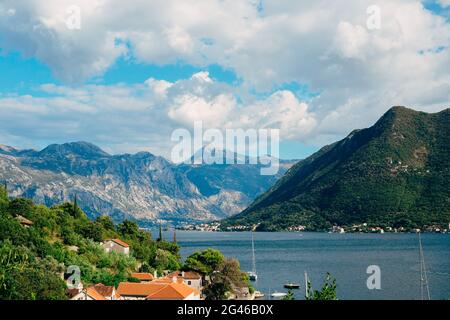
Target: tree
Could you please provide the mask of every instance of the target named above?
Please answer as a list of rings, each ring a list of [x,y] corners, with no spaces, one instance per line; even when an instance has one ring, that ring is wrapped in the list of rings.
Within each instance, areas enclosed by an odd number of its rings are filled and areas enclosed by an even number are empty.
[[[1,211],[5,210],[8,205],[8,201],[9,202],[7,189],[6,182],[5,182],[4,186],[0,186],[0,211]]]
[[[107,216],[101,216],[96,219],[96,222],[100,224],[106,230],[110,231],[114,231],[116,230],[115,225],[111,217]]]
[[[8,210],[11,215],[16,216],[20,215],[25,217],[28,218],[32,218],[34,206],[34,204],[31,199],[21,198],[16,198],[9,202]]]
[[[78,216],[78,208],[77,199],[77,195],[75,194],[73,205],[73,216],[76,217]]]
[[[337,293],[336,291],[337,287],[336,283],[336,279],[332,277],[330,273],[327,273],[324,283],[321,290],[320,291],[312,289],[312,285],[310,281],[308,281],[307,286],[307,290],[308,294],[306,297],[307,300],[337,300]]]
[[[281,299],[284,300],[288,300],[286,301],[295,300],[295,297],[293,292],[290,288],[288,291],[288,294]]]
[[[100,242],[103,240],[102,226],[100,224],[91,222],[89,221],[88,223],[82,226],[81,225],[80,234],[85,238],[92,239],[93,241]]]
[[[28,248],[14,246],[10,241],[6,241],[0,244],[0,300],[24,300],[47,299],[65,299],[65,283],[56,275],[60,270],[56,260],[51,258],[41,259],[34,257]]]
[[[162,231],[162,227],[160,223],[159,228],[159,236],[157,240],[158,241],[162,241],[163,240]]]
[[[175,256],[169,252],[161,249],[157,249],[157,252],[155,260],[154,267],[158,270],[169,270],[174,271],[179,269],[180,265],[176,256]]]
[[[185,262],[184,269],[189,270],[193,270],[202,273],[207,274],[211,274],[218,269],[219,265],[226,259],[221,252],[217,250],[209,248],[201,252],[196,252],[192,254],[187,258]]]
[[[216,270],[210,276],[211,281],[207,286],[204,291],[207,300],[223,300],[227,298],[228,293],[236,289],[248,286],[247,274],[241,272],[239,262],[235,259],[226,259],[220,263]]]
[[[129,220],[125,220],[120,224],[119,224],[117,228],[119,233],[126,237],[133,238],[134,238],[138,237],[139,233],[139,227],[136,223]]]

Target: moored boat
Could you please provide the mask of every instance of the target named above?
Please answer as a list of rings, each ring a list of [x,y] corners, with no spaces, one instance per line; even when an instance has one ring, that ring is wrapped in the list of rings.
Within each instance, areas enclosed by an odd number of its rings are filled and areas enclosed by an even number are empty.
[[[287,296],[287,293],[277,292],[275,292],[271,294],[272,297],[277,298],[281,298]]]
[[[284,288],[291,289],[298,289],[300,288],[300,284],[294,283],[286,283],[284,286]]]
[[[256,269],[256,265],[255,252],[254,243],[253,230],[251,233],[252,251],[252,271],[247,272],[250,281],[257,281],[258,275],[257,277]]]

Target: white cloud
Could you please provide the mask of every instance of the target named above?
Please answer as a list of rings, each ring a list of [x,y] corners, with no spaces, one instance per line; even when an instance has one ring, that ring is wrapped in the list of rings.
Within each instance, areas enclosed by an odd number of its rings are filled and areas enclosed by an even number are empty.
[[[450,0],[438,0],[438,2],[442,7],[446,7],[450,6]]]
[[[366,29],[367,7],[375,3],[371,0],[302,1],[280,0],[263,2],[263,11],[259,12],[255,1],[215,0],[160,0],[150,1],[138,0],[125,4],[117,0],[88,1],[74,0],[22,1],[5,0],[0,6],[0,48],[22,51],[27,56],[33,56],[49,65],[58,77],[69,82],[75,82],[104,73],[121,56],[131,57],[138,62],[161,65],[180,61],[198,66],[217,64],[234,71],[242,81],[241,89],[234,89],[219,83],[213,83],[207,73],[197,74],[194,78],[172,84],[153,79],[140,87],[82,87],[70,93],[66,87],[59,88],[85,106],[86,110],[108,106],[109,110],[160,111],[164,113],[167,121],[191,120],[200,112],[212,123],[237,123],[266,124],[265,118],[279,124],[291,136],[305,139],[305,131],[322,143],[332,141],[355,128],[371,125],[389,106],[399,104],[432,111],[448,106],[450,102],[450,27],[444,18],[425,9],[419,0],[380,0],[376,2],[381,11],[381,30]],[[271,92],[274,87],[287,82],[296,82],[307,85],[313,92],[320,92],[320,96],[308,102],[308,109],[287,92],[278,92],[266,99],[258,101],[251,94],[242,104],[235,99],[236,90],[244,97],[249,88]],[[82,10],[82,30],[70,30],[65,27],[66,7],[73,4],[79,5]],[[126,95],[146,88],[152,88],[151,97],[144,99]],[[448,0],[438,0],[442,6],[448,5]],[[24,101],[20,98],[18,103],[23,107]],[[36,109],[37,100],[31,99]]]
[[[4,144],[21,142],[17,146],[30,145],[29,141],[35,141],[35,147],[41,147],[50,142],[60,142],[86,140],[105,146],[112,152],[132,152],[144,150],[168,156],[172,145],[170,138],[173,130],[180,127],[191,129],[196,121],[202,121],[204,128],[216,128],[220,130],[227,128],[279,128],[283,139],[305,137],[315,125],[314,116],[308,112],[308,106],[297,99],[290,91],[279,91],[266,98],[253,97],[252,101],[244,104],[237,99],[237,89],[229,85],[211,80],[206,72],[195,73],[190,79],[172,83],[151,78],[143,83],[131,86],[121,85],[82,85],[73,87],[50,84],[41,86],[42,93],[47,93],[48,97],[19,96],[9,97],[0,97],[0,111],[3,125],[0,129],[0,139]]]

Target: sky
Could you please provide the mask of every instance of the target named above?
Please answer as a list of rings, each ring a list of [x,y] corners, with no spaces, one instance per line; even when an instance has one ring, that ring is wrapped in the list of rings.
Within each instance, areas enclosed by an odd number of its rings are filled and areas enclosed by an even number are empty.
[[[49,144],[76,141],[90,141],[111,153],[129,153],[147,151],[168,157],[172,148],[171,133],[178,128],[192,128],[195,121],[202,120],[205,128],[280,129],[280,158],[297,159],[306,157],[324,145],[343,138],[354,129],[370,126],[392,106],[401,105],[428,112],[436,112],[450,106],[450,0],[423,1],[405,0],[338,0],[334,1],[254,0],[136,0],[124,2],[117,0],[71,0],[23,1],[1,0],[0,8],[0,144],[39,149]]]

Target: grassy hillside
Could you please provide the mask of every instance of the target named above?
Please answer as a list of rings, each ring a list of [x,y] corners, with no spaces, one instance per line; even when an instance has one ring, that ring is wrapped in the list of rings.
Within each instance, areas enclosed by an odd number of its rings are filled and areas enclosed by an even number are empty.
[[[409,228],[435,224],[445,226],[450,222],[450,201],[449,166],[450,162],[449,141],[450,110],[446,109],[438,113],[430,114],[415,111],[402,107],[393,107],[376,124],[369,128],[354,131],[344,139],[326,147],[292,167],[276,185],[260,197],[242,213],[224,221],[224,226],[235,225],[247,225],[261,223],[259,230],[277,230],[296,225],[304,225],[311,230],[320,230],[329,228],[332,224],[343,225],[366,223],[388,226]]]

